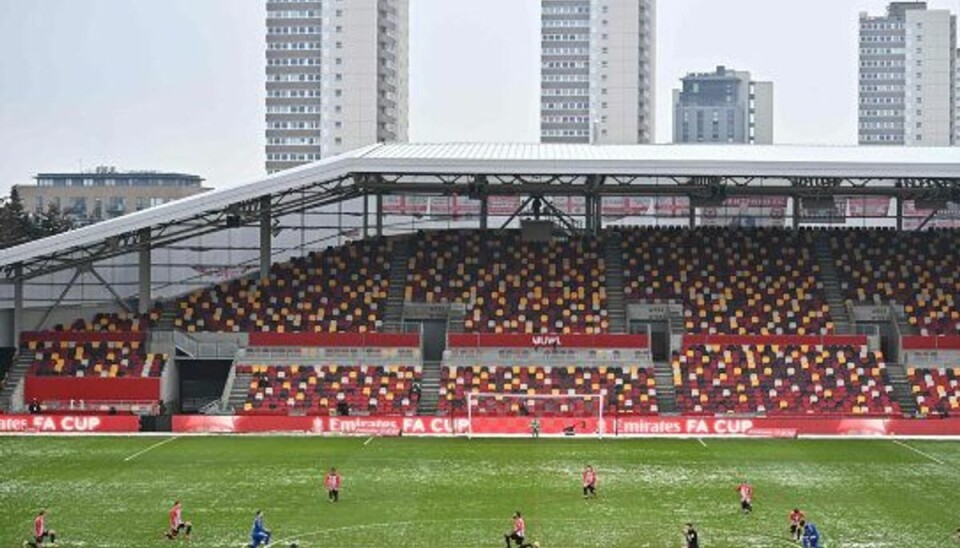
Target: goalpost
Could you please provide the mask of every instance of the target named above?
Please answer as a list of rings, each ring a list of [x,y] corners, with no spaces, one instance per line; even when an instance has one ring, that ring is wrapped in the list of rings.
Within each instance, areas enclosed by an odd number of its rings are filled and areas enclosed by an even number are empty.
[[[550,422],[549,431],[544,431],[543,436],[592,436],[602,439],[605,433],[604,412],[607,390],[597,393],[546,395],[542,394],[534,395],[511,393],[485,392],[469,392],[466,396],[467,425],[465,431],[459,432],[471,439],[474,435],[501,436],[533,435],[533,425],[535,420],[543,426]],[[483,403],[491,400],[498,402],[515,402],[527,409],[528,414],[500,414],[484,415],[492,421],[501,419],[506,423],[511,423],[512,427],[506,427],[499,433],[486,431],[478,433],[474,432],[474,420],[480,416],[479,408]],[[585,419],[596,420],[595,428],[582,429],[578,427],[578,421],[582,423]],[[580,401],[584,403],[583,410],[586,414],[571,414],[578,408],[574,403]],[[525,431],[517,431],[517,424],[526,424]]]

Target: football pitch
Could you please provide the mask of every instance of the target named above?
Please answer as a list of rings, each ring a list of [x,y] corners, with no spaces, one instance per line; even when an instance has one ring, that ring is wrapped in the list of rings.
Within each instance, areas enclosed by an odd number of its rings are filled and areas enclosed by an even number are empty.
[[[120,548],[180,545],[161,538],[167,524],[167,510],[177,498],[184,502],[184,518],[194,523],[192,546],[241,547],[247,542],[254,511],[262,508],[276,546],[446,546],[501,546],[513,512],[520,509],[526,519],[529,539],[544,547],[680,547],[684,522],[695,522],[704,547],[789,547],[787,513],[797,506],[818,526],[828,547],[939,547],[956,545],[951,533],[960,525],[960,443],[927,441],[723,440],[592,440],[588,439],[490,440],[390,438],[222,437],[8,437],[0,438],[0,547],[15,547],[27,539],[37,509],[48,508],[47,526],[59,532],[58,545]],[[337,466],[344,478],[341,503],[329,504],[320,484],[326,468]],[[598,499],[583,500],[579,473],[587,463],[598,468]],[[755,512],[741,516],[735,487],[743,477],[755,487]]]

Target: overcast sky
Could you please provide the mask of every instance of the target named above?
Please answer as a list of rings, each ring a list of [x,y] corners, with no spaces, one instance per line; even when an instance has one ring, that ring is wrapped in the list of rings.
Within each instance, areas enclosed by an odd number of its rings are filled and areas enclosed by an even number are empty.
[[[197,173],[207,178],[210,186],[224,186],[263,175],[264,7],[262,0],[0,0],[0,193],[6,194],[13,183],[30,183],[34,173],[113,165],[121,169],[153,169]],[[717,64],[752,72],[755,79],[775,82],[775,139],[777,143],[853,145],[856,141],[857,18],[860,11],[882,13],[887,2],[880,0],[659,0],[657,28],[657,142],[669,142],[671,90],[685,72],[710,70]],[[538,137],[539,0],[411,0],[411,141],[536,141]],[[933,0],[930,6],[960,12],[960,0]]]

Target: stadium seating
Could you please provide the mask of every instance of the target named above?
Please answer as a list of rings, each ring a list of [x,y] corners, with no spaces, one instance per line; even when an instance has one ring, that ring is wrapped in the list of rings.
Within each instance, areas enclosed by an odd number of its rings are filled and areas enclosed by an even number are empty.
[[[408,264],[408,278],[405,293],[406,300],[433,303],[461,302],[467,305],[465,329],[470,332],[521,333],[603,333],[608,329],[604,264],[601,258],[602,244],[597,238],[573,238],[568,241],[553,241],[549,244],[524,242],[518,231],[465,231],[420,232],[415,239],[415,248]]]
[[[842,278],[841,286],[847,298],[853,301],[881,304],[892,303],[902,304],[910,323],[918,328],[922,335],[949,334],[960,334],[960,254],[956,248],[960,232],[953,230],[920,231],[844,230],[831,233],[831,243],[837,268]]]
[[[353,366],[331,365],[306,366],[300,365],[249,365],[238,367],[238,373],[253,374],[246,402],[240,412],[246,414],[314,414],[327,415],[336,411],[338,404],[345,403],[352,414],[408,415],[415,414],[420,397],[413,389],[414,382],[422,379],[421,366]]]
[[[691,229],[669,228],[622,228],[622,240],[625,275],[625,294],[628,299],[652,302],[678,302],[684,305],[685,331],[690,333],[750,334],[828,334],[834,329],[817,277],[819,268],[812,256],[812,242],[809,233],[771,229],[708,228]]]
[[[167,360],[167,355],[147,353],[139,341],[111,341],[76,342],[71,341],[29,341],[23,352],[34,356],[27,374],[41,376],[123,377],[137,376],[144,377],[156,377],[160,375]]]
[[[381,326],[388,288],[388,277],[392,243],[384,238],[346,244],[273,266],[267,279],[262,281],[250,278],[235,280],[192,293],[178,301],[179,313],[174,326],[187,331],[242,332],[259,331],[288,332],[365,332],[377,330]]]
[[[912,391],[917,400],[918,409],[922,415],[948,416],[960,414],[960,368],[921,369],[908,368],[908,376],[912,386]]]
[[[605,414],[649,414],[658,412],[654,377],[652,369],[637,367],[550,367],[534,366],[492,367],[476,365],[461,367],[446,367],[440,390],[440,411],[445,414],[462,415],[466,414],[466,397],[468,393],[489,392],[532,395],[553,395],[558,396],[607,392]],[[498,416],[521,415],[544,416],[598,416],[597,402],[580,398],[536,399],[524,400],[513,398],[506,399],[482,398],[473,412],[482,415]]]
[[[884,363],[881,354],[850,346],[695,345],[674,356],[673,367],[678,409],[682,412],[701,414],[749,413],[776,414],[895,414],[900,412],[899,406],[892,398],[892,388],[887,381]]]

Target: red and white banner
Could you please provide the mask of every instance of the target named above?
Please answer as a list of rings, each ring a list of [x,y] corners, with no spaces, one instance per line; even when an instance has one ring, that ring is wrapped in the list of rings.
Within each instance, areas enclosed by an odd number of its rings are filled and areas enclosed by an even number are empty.
[[[544,347],[573,348],[617,348],[628,349],[648,347],[648,340],[646,335],[638,334],[600,334],[596,335],[582,334],[548,334],[540,335],[518,334],[472,333],[450,333],[448,337],[448,347],[453,348],[540,348]]]
[[[960,419],[923,419],[840,417],[767,417],[747,418],[622,416],[603,418],[604,435],[614,437],[771,437],[822,436],[850,437],[863,436],[960,436]],[[401,417],[285,417],[248,415],[244,416],[174,416],[172,430],[176,433],[252,433],[285,432],[329,435],[388,436],[404,435],[425,436],[475,435],[480,436],[526,436],[531,434],[534,419],[530,417],[474,417],[471,421],[465,417],[441,417],[423,416]],[[570,418],[564,417],[538,417],[540,433],[545,436],[591,436],[597,433],[600,423],[597,417]]]
[[[139,417],[131,415],[0,415],[0,433],[134,433],[139,431]]]
[[[701,225],[706,226],[746,226],[769,227],[784,227],[787,202],[787,196],[741,196],[725,199],[721,207],[707,207],[701,208]]]

